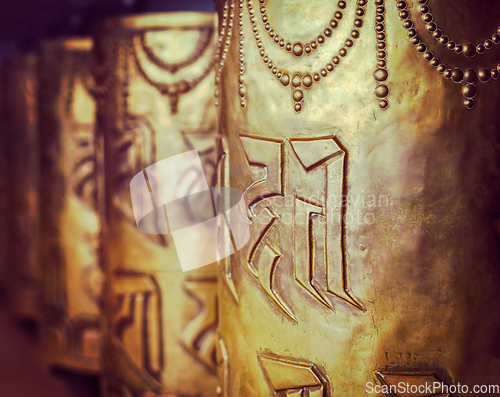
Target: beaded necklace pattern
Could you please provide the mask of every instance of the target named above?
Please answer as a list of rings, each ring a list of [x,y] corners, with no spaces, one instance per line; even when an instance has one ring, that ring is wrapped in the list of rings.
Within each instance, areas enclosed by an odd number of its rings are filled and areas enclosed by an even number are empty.
[[[238,49],[239,62],[238,89],[241,110],[247,107],[247,91],[245,85],[244,25],[245,1],[247,6],[249,20],[257,47],[264,63],[268,70],[283,87],[290,87],[293,107],[296,113],[300,113],[304,108],[305,92],[311,89],[313,85],[319,83],[336,69],[360,35],[367,4],[367,0],[357,0],[356,15],[350,37],[345,39],[344,46],[320,70],[307,72],[291,71],[278,65],[270,58],[265,46],[263,36],[267,35],[273,44],[297,58],[311,54],[319,49],[333,34],[343,16],[343,11],[346,7],[346,1],[338,1],[337,10],[322,34],[306,43],[286,39],[277,32],[268,13],[267,4],[268,0],[258,0],[259,11],[265,33],[262,35],[254,8],[254,0],[238,0],[237,10],[234,0],[226,0],[223,9],[221,26],[216,51],[216,76],[215,101],[217,106],[219,99],[220,84],[225,63],[229,51],[236,12],[238,12],[239,44]],[[486,67],[478,71],[472,68],[464,70],[459,67],[449,68],[444,64],[429,50],[415,27],[405,0],[396,0],[396,6],[410,42],[429,64],[447,79],[457,83],[464,83],[462,90],[466,109],[473,109],[475,105],[475,98],[478,92],[477,81],[484,83],[500,78],[500,64],[490,69]],[[376,84],[374,92],[381,110],[389,109],[389,89],[387,82],[389,75],[387,64],[387,45],[385,28],[385,0],[373,0],[376,7],[375,18],[375,42],[377,59],[374,77]],[[492,37],[477,45],[472,43],[458,44],[445,35],[434,20],[427,0],[416,0],[427,31],[444,46],[455,53],[470,58],[484,53],[500,43],[500,26]]]

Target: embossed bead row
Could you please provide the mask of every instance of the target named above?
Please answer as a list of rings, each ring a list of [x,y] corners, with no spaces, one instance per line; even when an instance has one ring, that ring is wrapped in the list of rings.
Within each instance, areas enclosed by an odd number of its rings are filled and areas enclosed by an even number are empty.
[[[216,52],[215,59],[218,63],[216,71],[215,84],[215,106],[217,106],[218,102],[220,86],[220,82],[222,73],[228,53],[231,42],[232,30],[234,18],[234,0],[226,0],[223,10],[223,16],[221,24],[221,28],[219,35]],[[228,11],[230,7],[229,18],[228,17]],[[224,41],[224,37],[226,37],[226,41]],[[223,43],[224,43],[224,47],[222,49]]]
[[[318,35],[317,38],[305,44],[298,41],[292,44],[292,42],[285,39],[278,34],[272,26],[269,16],[267,15],[266,0],[259,0],[260,4],[261,4],[259,8],[264,26],[265,29],[274,43],[281,48],[299,58],[304,54],[309,55],[319,47],[317,46],[324,44],[326,40],[333,36],[333,30],[337,28],[341,19],[343,18],[342,10],[346,8],[346,1],[342,0],[338,2],[338,8],[334,14],[334,16],[330,21],[328,26],[323,31],[323,33]]]
[[[377,83],[375,90],[375,94],[378,99],[379,107],[382,109],[387,109],[389,105],[389,102],[387,98],[389,94],[389,88],[384,82],[388,79],[387,62],[387,49],[385,29],[385,0],[375,0],[376,7],[376,19],[375,28],[376,34],[377,64],[377,68],[374,73],[374,77]]]
[[[500,76],[500,64],[495,68],[491,70],[487,68],[483,68],[478,72],[474,69],[469,69],[465,72],[459,66],[452,69],[447,68],[446,64],[441,63],[439,59],[435,57],[432,51],[428,50],[426,45],[419,36],[417,30],[413,27],[414,23],[408,10],[406,1],[400,0],[395,3],[399,11],[399,16],[403,23],[403,27],[407,29],[410,41],[415,47],[417,52],[421,54],[426,61],[430,63],[432,67],[436,68],[437,72],[444,75],[445,78],[458,84],[464,82],[466,83],[462,90],[464,97],[464,105],[469,109],[474,108],[475,104],[474,98],[477,94],[477,88],[474,84],[478,78],[481,83],[486,83],[492,79],[497,80]],[[418,0],[420,4],[425,0]]]
[[[493,48],[494,44],[500,44],[500,26],[498,27],[496,32],[492,35],[491,39],[487,39],[481,44],[475,45],[472,41],[462,45],[451,40],[443,32],[435,22],[428,3],[428,0],[418,0],[419,5],[420,3],[419,11],[422,15],[422,19],[426,24],[426,30],[438,41],[443,45],[444,45],[450,50],[458,54],[463,54],[466,58],[471,58],[478,54],[482,54],[486,52],[486,50]]]
[[[246,89],[244,81],[245,66],[244,53],[244,41],[243,22],[243,18],[244,0],[239,0],[238,20],[239,30],[239,83],[239,87],[240,105],[241,109],[245,109],[246,105]]]
[[[338,55],[334,56],[331,62],[327,63],[325,67],[318,72],[301,74],[297,72],[292,74],[292,79],[286,71],[280,70],[275,66],[267,54],[260,36],[258,27],[256,23],[252,0],[247,0],[247,4],[250,20],[259,52],[265,64],[278,81],[285,87],[292,85],[292,99],[294,103],[294,109],[297,113],[301,112],[303,107],[304,93],[301,89],[310,89],[315,82],[318,83],[322,77],[326,77],[329,72],[333,72],[336,66],[340,63],[341,59],[347,55],[349,48],[353,47],[354,43],[353,39],[359,38],[360,34],[358,29],[351,30],[351,38],[346,39],[344,45],[339,51]],[[365,7],[368,0],[357,0],[358,7],[356,10],[356,17],[354,21],[355,28],[360,28],[363,26],[363,17],[365,14]]]

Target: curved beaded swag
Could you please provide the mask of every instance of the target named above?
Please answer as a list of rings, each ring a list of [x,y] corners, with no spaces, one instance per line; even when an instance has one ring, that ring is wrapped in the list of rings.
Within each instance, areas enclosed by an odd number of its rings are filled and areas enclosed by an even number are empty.
[[[246,0],[249,19],[256,44],[263,61],[270,73],[280,82],[281,86],[291,88],[293,106],[296,113],[300,113],[304,107],[304,92],[312,88],[315,83],[319,83],[336,69],[360,35],[360,31],[364,23],[363,18],[366,11],[367,0],[356,0],[357,5],[353,29],[342,47],[321,70],[305,72],[292,71],[279,67],[270,59],[264,44],[264,40],[269,40],[281,49],[298,58],[312,53],[333,36],[333,32],[338,26],[347,4],[342,0],[337,3],[337,8],[327,27],[314,39],[306,43],[286,39],[276,31],[267,12],[266,3],[270,0],[257,0],[262,23],[268,39],[262,38],[255,13],[253,0]],[[429,64],[447,79],[457,83],[463,83],[462,93],[464,97],[464,104],[467,109],[473,109],[478,90],[476,84],[478,80],[483,83],[498,79],[500,75],[500,64],[491,69],[485,67],[477,71],[472,68],[464,70],[459,67],[449,68],[438,60],[423,41],[415,27],[406,0],[396,0],[396,6],[410,42]],[[389,88],[386,83],[389,76],[387,65],[387,46],[385,28],[385,0],[373,0],[376,7],[375,18],[375,42],[377,58],[377,66],[373,76],[376,82],[374,93],[382,110],[389,109]],[[482,54],[500,43],[500,26],[489,40],[477,45],[472,43],[458,44],[448,38],[435,22],[427,0],[416,0],[427,31],[438,41],[450,50],[467,58]],[[222,73],[231,42],[235,8],[234,0],[226,0],[224,5],[221,26],[216,53],[216,85],[215,94],[217,105]],[[244,0],[238,0],[239,54],[239,93],[241,110],[246,108],[247,98],[244,76],[246,69],[244,57],[244,35],[243,28]]]

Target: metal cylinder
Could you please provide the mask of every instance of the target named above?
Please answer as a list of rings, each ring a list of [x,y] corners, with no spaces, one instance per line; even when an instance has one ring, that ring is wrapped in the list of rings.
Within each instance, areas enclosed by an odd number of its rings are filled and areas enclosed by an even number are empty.
[[[5,265],[7,297],[12,315],[21,320],[35,320],[40,310],[39,300],[41,277],[37,252],[37,233],[38,199],[37,185],[39,172],[38,157],[36,82],[36,70],[37,62],[35,53],[8,56],[5,65],[6,69],[5,106],[7,119],[5,167],[2,177],[5,177],[5,230],[6,235],[5,258]]]
[[[105,187],[102,209],[103,238],[102,243],[105,283],[103,295],[105,321],[104,354],[105,395],[110,396],[215,396],[215,382],[216,274],[214,265],[185,273],[180,270],[178,253],[169,233],[146,234],[137,229],[131,198],[131,179],[156,163],[191,150],[197,150],[209,185],[214,173],[215,111],[213,104],[213,77],[214,15],[202,13],[173,13],[109,19],[96,26],[95,88],[98,95],[98,124],[99,138],[104,144],[104,174]]]
[[[97,256],[99,232],[99,222],[96,207],[95,101],[92,96],[89,66],[89,55],[92,45],[91,39],[55,39],[41,42],[39,49],[39,82],[40,86],[39,121],[41,156],[40,201],[40,252],[43,274],[43,318],[41,324],[41,337],[45,353],[50,363],[60,367],[93,373],[100,369],[99,293],[102,279]]]
[[[218,367],[221,396],[274,396],[449,395],[452,386],[498,385],[500,313],[498,288],[500,284],[499,237],[500,113],[498,25],[500,10],[493,1],[345,1],[217,1],[220,34],[216,78],[219,106],[219,133],[225,135],[227,149],[221,152],[221,169],[226,169],[224,184],[244,191],[250,224],[250,243],[220,266],[219,300],[220,308]],[[434,386],[430,393],[413,391],[422,384]],[[392,388],[401,382],[404,390]]]

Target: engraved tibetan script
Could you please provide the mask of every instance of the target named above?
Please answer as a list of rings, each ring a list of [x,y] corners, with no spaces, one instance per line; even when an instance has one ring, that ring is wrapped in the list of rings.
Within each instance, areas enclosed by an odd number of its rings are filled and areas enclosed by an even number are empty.
[[[275,273],[281,262],[288,259],[293,261],[293,273],[295,281],[315,300],[329,309],[333,309],[329,294],[348,303],[357,309],[364,310],[362,306],[349,290],[348,269],[346,249],[346,230],[345,219],[346,203],[341,199],[347,196],[347,179],[348,151],[336,136],[280,140],[254,136],[242,135],[241,140],[252,175],[252,181],[245,192],[249,218],[252,223],[250,241],[245,265],[247,269],[258,281],[261,288],[274,303],[292,320],[297,321],[293,312],[281,296],[276,286]]]

